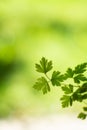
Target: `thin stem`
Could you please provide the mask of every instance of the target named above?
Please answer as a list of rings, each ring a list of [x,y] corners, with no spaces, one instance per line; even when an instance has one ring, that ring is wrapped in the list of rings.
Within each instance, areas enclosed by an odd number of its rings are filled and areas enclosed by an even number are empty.
[[[51,80],[45,72],[45,75],[48,79],[50,82]]]

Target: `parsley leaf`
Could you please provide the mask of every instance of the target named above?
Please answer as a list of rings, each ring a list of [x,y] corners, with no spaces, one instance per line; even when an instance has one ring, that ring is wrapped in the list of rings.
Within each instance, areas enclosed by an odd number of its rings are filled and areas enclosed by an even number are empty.
[[[82,96],[82,100],[83,100],[87,99],[87,94],[83,94]]]
[[[71,96],[63,95],[64,96],[60,99],[62,102],[62,107],[64,108],[70,106],[68,105],[72,106],[72,100]]]
[[[68,78],[72,78],[74,74],[74,71],[70,68],[68,68],[65,74],[65,78],[67,79]]]
[[[43,91],[43,94],[45,94],[50,91],[50,87],[47,81],[44,77],[40,77],[42,78],[38,78],[37,81],[33,87],[34,88],[38,90],[38,91],[41,90]]]
[[[56,86],[54,85],[59,86],[62,84],[60,83],[64,81],[64,75],[61,75],[59,71],[55,71],[52,73],[52,76],[51,81],[53,86]]]
[[[72,96],[73,101],[77,101],[81,102],[86,99],[87,99],[87,94],[82,94],[77,91],[75,91]]]
[[[84,118],[85,120],[87,115],[85,113],[81,112],[78,116],[78,118],[80,118],[84,120]]]
[[[87,92],[87,82],[85,83],[81,86],[78,88],[76,92],[79,93],[83,93]]]
[[[36,70],[36,71],[41,73],[45,73],[45,74],[53,68],[52,63],[52,61],[49,61],[43,57],[42,58],[40,61],[40,64],[35,64]]]
[[[74,77],[74,82],[79,84],[81,81],[87,81],[87,79],[83,74],[79,74]]]
[[[74,73],[77,74],[82,73],[86,71],[87,63],[82,63],[84,64],[77,65],[75,68]]]
[[[87,92],[87,82],[83,84],[80,90],[81,93]]]
[[[81,94],[77,92],[77,90],[73,93],[72,97],[73,101],[77,101],[82,102],[83,98],[82,100],[82,95]]]
[[[62,91],[63,90],[65,94],[69,94],[73,92],[73,85],[69,84],[67,87],[66,85],[62,87]]]

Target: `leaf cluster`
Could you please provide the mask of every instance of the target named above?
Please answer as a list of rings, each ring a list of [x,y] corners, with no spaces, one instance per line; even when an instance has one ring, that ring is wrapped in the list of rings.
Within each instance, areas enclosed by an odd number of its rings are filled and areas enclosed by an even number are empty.
[[[48,72],[52,70],[53,69],[53,65],[52,61],[48,61],[45,57],[42,57],[39,63],[40,64],[35,64],[36,70],[37,72],[42,73],[45,75],[37,79],[36,83],[34,84],[33,88],[39,91],[42,90],[43,94],[45,94],[51,91],[51,87],[54,86],[60,87],[62,90],[64,94],[63,94],[61,98],[60,97],[61,103],[63,108],[67,107],[72,106],[75,101],[80,102],[80,103],[87,99],[87,78],[85,73],[87,70],[87,63],[83,63],[79,65],[78,65],[73,69],[69,67],[63,75],[59,70],[55,71],[53,71],[51,76],[49,78],[48,73]],[[78,118],[85,119],[87,116],[87,107],[83,107],[83,112],[81,112],[78,116]],[[72,79],[73,82],[69,83],[68,80],[71,79]]]

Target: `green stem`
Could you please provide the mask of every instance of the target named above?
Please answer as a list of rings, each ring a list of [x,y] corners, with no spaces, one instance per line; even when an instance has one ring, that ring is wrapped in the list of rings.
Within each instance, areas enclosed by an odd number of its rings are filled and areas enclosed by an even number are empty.
[[[45,75],[50,82],[51,80],[45,72]]]

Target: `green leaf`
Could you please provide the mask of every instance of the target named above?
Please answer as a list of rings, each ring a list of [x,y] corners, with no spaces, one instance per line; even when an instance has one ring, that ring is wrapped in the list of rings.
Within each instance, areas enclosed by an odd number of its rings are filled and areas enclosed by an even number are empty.
[[[85,83],[81,86],[78,88],[76,92],[79,93],[83,93],[87,92],[87,82]]]
[[[85,83],[84,83],[80,89],[80,93],[82,93],[87,92],[87,82]]]
[[[68,68],[65,74],[66,80],[68,78],[72,78],[74,74],[74,71],[70,68]]]
[[[83,100],[87,99],[87,94],[83,94],[82,96],[82,100]]]
[[[82,63],[84,64],[77,65],[75,68],[74,73],[77,74],[84,73],[86,71],[87,63]]]
[[[36,67],[36,71],[41,73],[45,73],[45,74],[53,68],[52,63],[52,61],[49,61],[43,57],[42,58],[40,61],[40,64],[35,64]]]
[[[78,75],[74,77],[74,82],[79,84],[81,81],[87,81],[87,78],[82,74],[78,74]]]
[[[87,115],[85,113],[81,112],[78,116],[78,118],[83,119],[83,120],[87,118],[86,117]]]
[[[68,105],[72,106],[72,100],[71,96],[63,95],[64,96],[60,99],[62,102],[62,107],[64,108],[70,106]]]
[[[63,90],[65,94],[69,94],[73,92],[73,85],[69,84],[68,86],[63,86],[62,89]]]
[[[37,81],[33,87],[33,88],[38,90],[38,91],[42,90],[43,91],[43,95],[44,94],[50,91],[50,87],[47,81],[44,77],[40,77],[42,78],[38,78]]]
[[[72,96],[73,100],[73,101],[77,101],[81,102],[86,99],[87,99],[87,94],[82,94],[77,91],[75,91]]]
[[[82,102],[82,95],[81,94],[77,92],[77,90],[73,93],[72,97],[73,101],[77,101]]]
[[[62,84],[60,83],[64,81],[64,75],[61,75],[59,71],[54,71],[52,75],[51,81],[53,86],[56,86],[54,85],[59,86]]]

